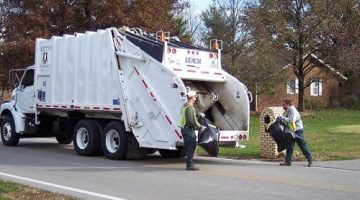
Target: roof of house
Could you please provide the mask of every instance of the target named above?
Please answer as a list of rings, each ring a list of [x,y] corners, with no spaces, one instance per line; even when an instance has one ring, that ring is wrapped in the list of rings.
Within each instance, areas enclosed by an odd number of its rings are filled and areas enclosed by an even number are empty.
[[[323,61],[323,60],[319,58],[315,55],[314,54],[310,54],[310,58],[313,58],[314,59],[327,68],[334,73],[340,77],[345,80],[349,79],[343,75],[343,74],[336,70],[328,64]],[[284,69],[285,69],[291,66],[291,64],[289,64],[285,66]],[[305,56],[303,57],[305,58],[307,56],[309,56],[307,55]]]

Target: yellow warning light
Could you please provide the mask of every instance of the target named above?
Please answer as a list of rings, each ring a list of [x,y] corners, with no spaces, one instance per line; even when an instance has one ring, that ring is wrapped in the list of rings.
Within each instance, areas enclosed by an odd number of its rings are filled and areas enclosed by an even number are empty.
[[[164,32],[162,31],[160,31],[160,40],[161,42],[165,42],[166,37],[165,36]]]
[[[216,40],[213,40],[211,45],[211,49],[217,49],[215,50],[219,49],[219,48],[218,44]]]
[[[220,49],[221,51],[222,47],[222,40],[221,40],[214,39],[210,41],[210,49],[213,50],[218,50]]]

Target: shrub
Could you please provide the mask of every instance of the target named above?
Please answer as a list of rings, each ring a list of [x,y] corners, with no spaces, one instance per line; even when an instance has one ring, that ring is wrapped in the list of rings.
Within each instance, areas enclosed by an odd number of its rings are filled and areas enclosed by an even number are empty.
[[[355,95],[346,95],[342,97],[341,102],[342,107],[350,109],[360,109],[360,103],[359,98]]]
[[[305,99],[305,101],[304,101],[306,109],[311,110],[321,110],[325,108],[326,107],[322,102],[320,99]]]

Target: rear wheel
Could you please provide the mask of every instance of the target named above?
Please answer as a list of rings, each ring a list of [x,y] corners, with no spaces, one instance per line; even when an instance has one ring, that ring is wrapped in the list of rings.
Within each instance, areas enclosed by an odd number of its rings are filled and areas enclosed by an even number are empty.
[[[78,155],[85,156],[89,156],[98,155],[98,154],[100,150],[100,132],[99,128],[96,124],[96,121],[85,119],[87,120],[82,120],[78,122],[74,129],[73,142],[74,148]]]
[[[9,116],[5,116],[2,121],[1,126],[1,137],[2,141],[5,146],[17,146],[19,142],[20,138],[20,134],[19,134],[15,132],[15,126],[13,118]]]
[[[128,139],[125,128],[122,122],[118,121],[114,121],[112,122],[111,122],[107,125],[106,126],[104,130],[104,134],[102,134],[102,146],[103,152],[106,157],[110,159],[117,159],[117,160],[126,158],[128,147]]]

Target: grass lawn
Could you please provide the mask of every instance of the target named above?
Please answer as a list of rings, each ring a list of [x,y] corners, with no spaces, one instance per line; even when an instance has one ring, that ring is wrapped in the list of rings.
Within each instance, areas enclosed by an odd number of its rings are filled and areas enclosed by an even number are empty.
[[[44,200],[42,199],[51,200],[77,200],[77,198],[72,197],[60,194],[42,190],[35,188],[30,187],[23,185],[10,182],[2,180],[0,180],[0,200]]]
[[[336,160],[360,158],[360,147],[359,143],[360,139],[360,111],[348,110],[325,110],[316,112],[315,114],[304,117],[305,128],[307,139],[312,150],[315,158],[321,160]]]
[[[0,200],[6,200],[11,199],[5,194],[10,193],[17,192],[19,189],[20,188],[16,185],[5,181],[0,181]]]
[[[360,159],[360,147],[359,143],[360,139],[360,110],[331,109],[327,109],[321,111],[307,112],[302,114],[305,128],[305,137],[316,160],[332,160],[355,159]],[[252,158],[256,159],[260,158],[259,133],[260,124],[258,115],[252,115],[250,123],[250,137],[245,149],[231,148],[220,148],[220,156],[236,158]],[[296,159],[303,160],[303,156],[297,144],[295,150]],[[204,151],[199,148],[199,154],[204,154]]]

